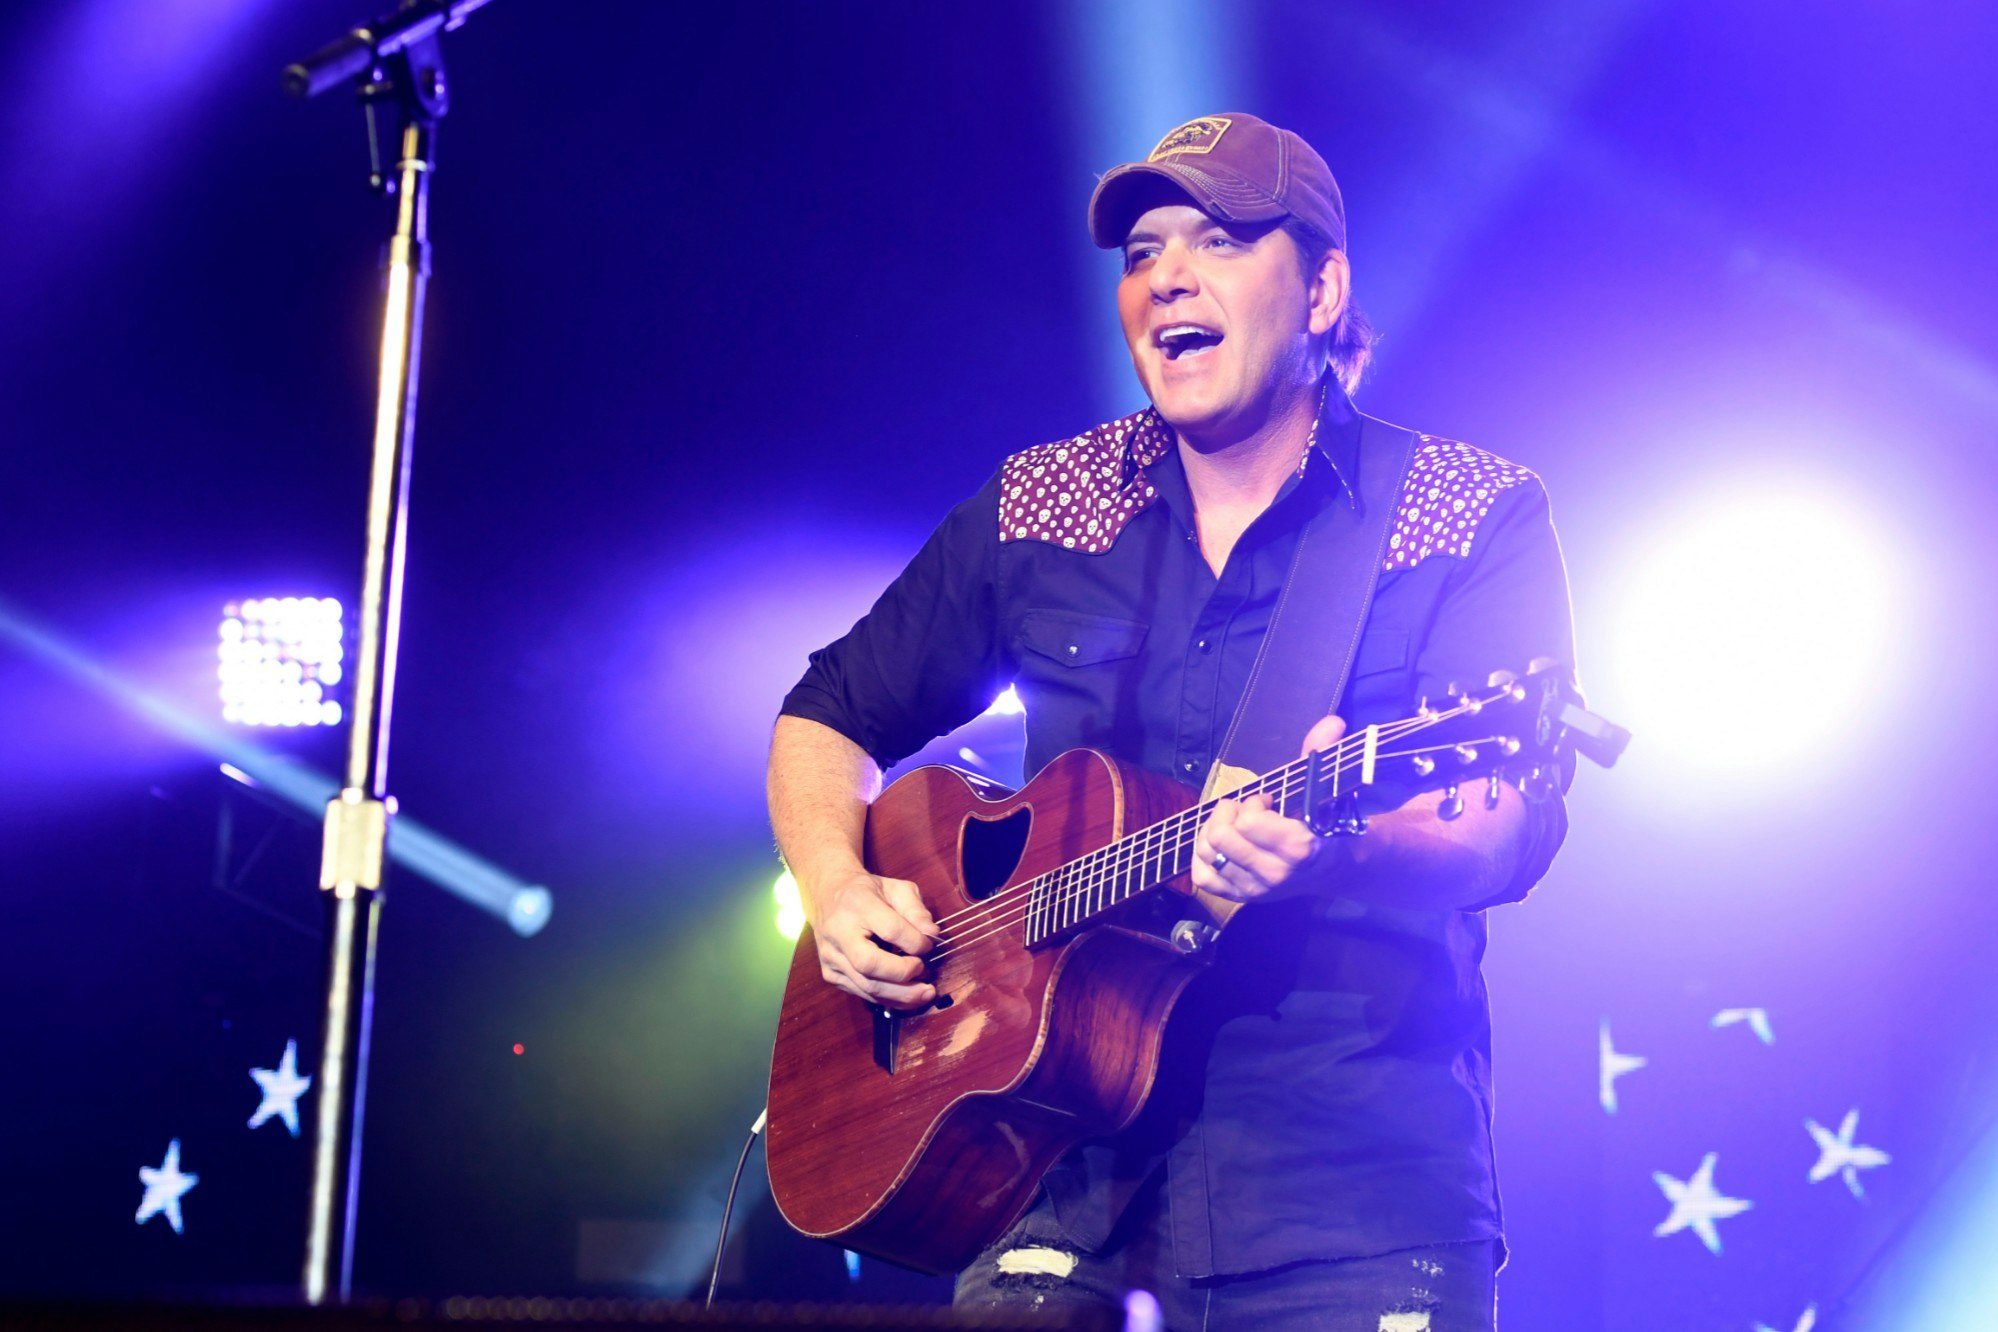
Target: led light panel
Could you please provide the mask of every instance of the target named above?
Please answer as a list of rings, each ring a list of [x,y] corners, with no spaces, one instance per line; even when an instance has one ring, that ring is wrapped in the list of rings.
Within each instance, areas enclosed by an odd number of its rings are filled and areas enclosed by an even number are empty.
[[[288,727],[338,724],[344,711],[332,692],[342,678],[343,632],[340,603],[332,598],[271,597],[228,604],[219,628],[218,669],[223,720],[239,724]]]

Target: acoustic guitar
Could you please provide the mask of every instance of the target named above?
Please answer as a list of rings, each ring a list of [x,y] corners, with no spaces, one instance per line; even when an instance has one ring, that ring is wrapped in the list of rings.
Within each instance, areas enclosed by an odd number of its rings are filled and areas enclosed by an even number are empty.
[[[1364,832],[1354,796],[1392,768],[1446,791],[1443,816],[1462,812],[1460,785],[1487,783],[1483,796],[1496,803],[1499,782],[1515,779],[1531,799],[1549,793],[1554,766],[1569,745],[1608,766],[1629,735],[1581,708],[1545,663],[1523,677],[1497,673],[1486,688],[1346,736],[1338,744],[1261,776],[1217,765],[1204,794],[1091,749],[1064,752],[1017,792],[946,766],[920,767],[889,786],[868,810],[863,859],[871,873],[917,883],[942,932],[926,963],[938,997],[926,1010],[893,1014],[827,984],[809,928],[800,939],[788,976],[772,1057],[766,1147],[771,1190],[785,1219],[802,1233],[925,1271],[958,1271],[997,1238],[1029,1204],[1046,1169],[1082,1139],[1113,1133],[1135,1118],[1156,1079],[1163,1026],[1238,904],[1191,888],[1194,839],[1220,795],[1268,794],[1278,809],[1331,836]]]

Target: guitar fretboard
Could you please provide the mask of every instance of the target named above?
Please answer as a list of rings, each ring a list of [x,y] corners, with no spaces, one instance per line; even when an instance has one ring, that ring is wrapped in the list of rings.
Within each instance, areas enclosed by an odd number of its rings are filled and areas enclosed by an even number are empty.
[[[1382,731],[1435,724],[1444,713],[1389,727],[1376,727],[1257,778],[1234,791],[1164,819],[1029,881],[1025,939],[1029,947],[1095,920],[1117,906],[1190,870],[1197,834],[1222,798],[1238,799],[1257,794],[1269,795],[1277,812],[1302,819],[1310,806],[1337,798],[1352,788],[1363,767],[1370,765]]]

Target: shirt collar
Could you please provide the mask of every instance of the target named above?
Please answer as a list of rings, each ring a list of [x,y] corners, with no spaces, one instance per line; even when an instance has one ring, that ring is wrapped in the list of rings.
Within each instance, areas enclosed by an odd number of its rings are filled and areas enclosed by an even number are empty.
[[[1361,417],[1336,380],[1328,375],[1323,385],[1320,410],[1314,425],[1313,446],[1330,464],[1350,506],[1357,503],[1357,470]]]

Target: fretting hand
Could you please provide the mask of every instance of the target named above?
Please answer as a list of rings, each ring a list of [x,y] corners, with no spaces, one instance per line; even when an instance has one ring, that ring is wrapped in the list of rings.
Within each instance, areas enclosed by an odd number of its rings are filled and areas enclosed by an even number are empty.
[[[1244,903],[1271,899],[1309,888],[1307,867],[1321,855],[1322,840],[1305,822],[1279,814],[1267,794],[1222,800],[1197,835],[1191,875],[1193,886],[1227,899]],[[1305,755],[1328,748],[1343,736],[1346,724],[1338,716],[1327,716],[1311,727],[1300,751]]]

